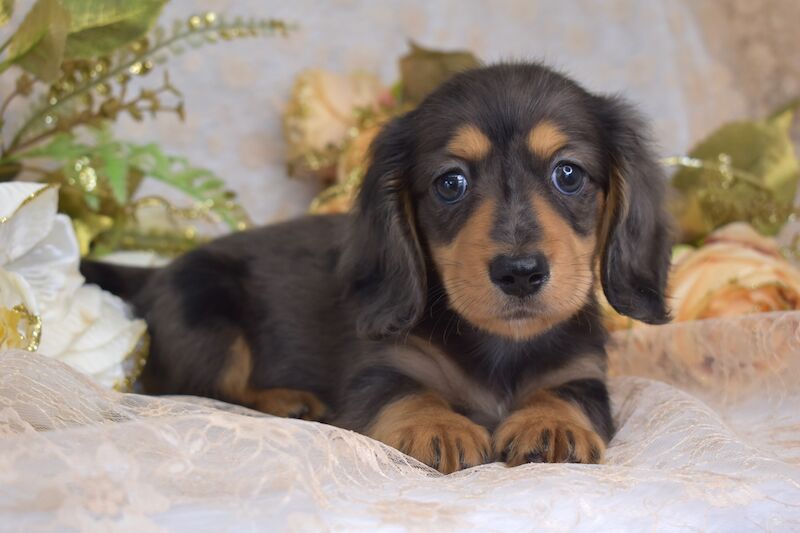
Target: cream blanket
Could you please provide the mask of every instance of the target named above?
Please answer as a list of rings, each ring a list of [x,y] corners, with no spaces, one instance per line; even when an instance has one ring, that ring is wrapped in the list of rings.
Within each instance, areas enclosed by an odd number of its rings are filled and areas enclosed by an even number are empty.
[[[510,469],[498,463],[444,476],[367,437],[317,423],[280,419],[199,398],[158,398],[107,391],[58,361],[20,350],[0,354],[0,530],[214,531],[275,530],[499,531],[698,530],[800,530],[800,312],[647,329],[619,336],[611,359],[615,372],[650,377],[616,376],[610,382],[618,431],[608,451],[606,465],[530,465]]]

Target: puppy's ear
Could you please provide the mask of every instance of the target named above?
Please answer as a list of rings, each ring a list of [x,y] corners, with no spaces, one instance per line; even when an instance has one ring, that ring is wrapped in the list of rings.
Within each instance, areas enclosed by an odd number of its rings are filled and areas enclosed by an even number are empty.
[[[371,150],[371,162],[366,173],[352,216],[350,230],[345,240],[339,271],[349,285],[349,298],[358,305],[357,328],[358,334],[367,337],[386,337],[407,331],[416,322],[424,307],[426,290],[425,267],[416,231],[415,219],[408,181],[411,151],[410,117],[406,115],[389,123],[372,143]]]
[[[665,210],[665,174],[650,147],[645,123],[631,106],[618,98],[598,98],[598,107],[611,156],[611,171],[600,241],[604,243],[601,259],[601,280],[607,300],[620,313],[647,323],[656,324],[667,322],[670,317],[665,301],[665,293],[669,270],[672,243],[671,222]]]

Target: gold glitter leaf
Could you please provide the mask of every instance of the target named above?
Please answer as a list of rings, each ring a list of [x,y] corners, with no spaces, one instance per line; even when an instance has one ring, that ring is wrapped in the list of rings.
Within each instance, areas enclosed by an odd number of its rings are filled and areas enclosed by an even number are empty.
[[[800,171],[800,165],[789,134],[792,118],[798,103],[794,102],[766,119],[725,124],[696,146],[689,154],[689,158],[675,158],[671,162],[681,167],[672,178],[672,185],[678,193],[670,208],[678,221],[683,242],[695,242],[717,228],[734,221],[747,221],[764,234],[773,235],[780,229],[791,213]]]
[[[59,70],[63,57],[69,22],[69,12],[65,10],[59,0],[38,0],[27,14],[23,21],[8,43],[6,60],[0,63],[0,73],[13,64],[17,64],[40,79],[51,82],[58,76]]]
[[[72,223],[79,246],[81,256],[84,257],[89,254],[92,242],[100,235],[113,227],[113,219],[108,216],[95,214],[90,212],[86,212],[79,218],[73,218]]]
[[[29,351],[37,351],[41,337],[41,317],[33,314],[23,305],[19,304],[10,309],[8,308],[0,308],[0,350],[13,349],[25,349]]]
[[[71,16],[65,56],[69,58],[93,58],[108,54],[126,44],[136,41],[148,32],[157,19],[166,0],[62,0],[65,8],[69,11]]]
[[[400,66],[403,102],[418,104],[431,92],[456,73],[479,66],[480,62],[473,54],[467,51],[457,51],[447,52],[424,48],[411,41],[410,46],[411,50],[400,59]]]

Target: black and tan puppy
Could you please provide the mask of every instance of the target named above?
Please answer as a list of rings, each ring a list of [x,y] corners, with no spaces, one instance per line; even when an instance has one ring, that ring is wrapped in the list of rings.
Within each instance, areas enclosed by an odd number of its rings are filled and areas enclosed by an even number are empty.
[[[623,100],[592,95],[565,77],[536,64],[507,64],[467,71],[447,82],[415,110],[389,124],[373,143],[368,171],[353,215],[310,217],[227,236],[191,252],[160,271],[125,269],[93,263],[83,265],[87,278],[129,298],[150,327],[153,349],[143,377],[148,392],[205,395],[279,415],[318,419],[370,435],[446,473],[498,458],[513,466],[532,461],[598,463],[614,430],[606,387],[605,336],[593,290],[599,282],[616,310],[647,323],[667,321],[664,297],[670,246],[662,203],[663,175],[644,137],[642,121]]]

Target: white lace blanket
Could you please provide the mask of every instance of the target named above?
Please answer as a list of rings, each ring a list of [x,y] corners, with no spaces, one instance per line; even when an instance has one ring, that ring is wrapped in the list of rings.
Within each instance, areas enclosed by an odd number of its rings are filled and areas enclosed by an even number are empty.
[[[710,530],[731,531],[800,529],[800,321],[798,312],[739,320],[647,330],[622,336],[612,359],[615,369],[663,378],[672,384],[639,377],[613,377],[611,383],[615,417],[619,430],[607,453],[607,463],[601,466],[532,464],[512,469],[494,463],[445,477],[366,437],[316,423],[278,419],[212,401],[193,398],[158,398],[108,392],[57,361],[23,351],[0,354],[0,530],[217,531],[270,530],[426,531],[449,530],[513,531],[532,530]]]

